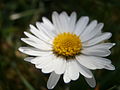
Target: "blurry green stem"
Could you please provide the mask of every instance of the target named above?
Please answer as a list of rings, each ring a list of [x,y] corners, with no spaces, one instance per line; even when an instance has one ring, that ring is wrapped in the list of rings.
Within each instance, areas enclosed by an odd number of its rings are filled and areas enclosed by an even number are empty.
[[[31,84],[30,86],[30,84],[22,75],[18,69],[16,69],[18,74],[20,77],[20,78],[28,89],[31,90],[35,90],[32,86]]]
[[[38,9],[30,9],[32,10],[28,10],[20,13],[15,13],[10,16],[11,21],[12,20],[15,20],[20,18],[32,15],[36,13],[36,12],[40,12],[42,10]]]

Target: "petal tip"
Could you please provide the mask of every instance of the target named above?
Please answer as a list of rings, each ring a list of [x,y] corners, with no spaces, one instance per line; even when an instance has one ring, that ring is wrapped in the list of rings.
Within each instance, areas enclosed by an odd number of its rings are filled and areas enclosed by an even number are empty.
[[[52,15],[58,15],[57,11],[53,11]]]
[[[20,47],[17,49],[21,52],[23,52],[23,51],[22,47]]]
[[[21,38],[21,41],[24,41],[25,39],[26,38]]]
[[[117,43],[113,43],[113,46],[117,45],[115,44]]]

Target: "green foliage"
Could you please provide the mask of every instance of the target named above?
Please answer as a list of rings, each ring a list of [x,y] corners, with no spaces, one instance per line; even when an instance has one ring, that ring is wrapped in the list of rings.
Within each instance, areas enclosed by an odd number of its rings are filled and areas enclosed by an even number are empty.
[[[66,11],[70,14],[72,11],[76,11],[78,15],[78,19],[81,16],[89,16],[91,20],[96,19],[100,22],[104,22],[105,26],[103,30],[105,32],[112,32],[113,36],[110,40],[110,42],[115,42],[116,46],[112,49],[112,53],[108,58],[112,60],[114,66],[115,64],[116,68],[116,71],[98,70],[94,71],[94,74],[96,78],[97,84],[96,88],[93,89],[88,86],[84,80],[82,76],[81,76],[79,80],[75,81],[76,82],[72,81],[69,85],[64,84],[64,83],[61,77],[61,79],[55,88],[55,90],[108,90],[120,90],[120,0],[0,0],[0,90],[47,90],[46,85],[47,80],[49,75],[45,75],[41,73],[41,71],[34,68],[34,66],[24,61],[23,58],[26,56],[18,51],[18,47],[22,46],[24,44],[20,40],[21,37],[24,37],[23,32],[29,29],[29,24],[35,24],[36,21],[41,21],[41,16],[45,16],[51,19],[51,15],[53,11],[59,11],[57,12]],[[66,86],[68,86],[71,88],[66,88]]]

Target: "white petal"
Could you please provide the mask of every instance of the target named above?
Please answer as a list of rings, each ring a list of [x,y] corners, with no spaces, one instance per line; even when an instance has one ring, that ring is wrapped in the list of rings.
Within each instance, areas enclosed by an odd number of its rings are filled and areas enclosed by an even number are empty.
[[[85,17],[81,17],[78,21],[76,25],[75,31],[73,32],[77,35],[80,35],[84,30],[88,23],[89,19],[90,18],[83,16]]]
[[[93,56],[89,56],[81,55],[80,56],[76,56],[76,58],[80,64],[81,64],[86,67],[90,69],[102,69],[109,65],[110,63],[111,65],[111,61],[105,58],[97,57]]]
[[[104,49],[96,49],[98,48],[90,49],[89,48],[81,50],[81,53],[87,55],[97,56],[104,57],[109,56],[111,54],[110,50]]]
[[[53,53],[49,51],[42,51],[38,49],[30,47],[20,47],[19,50],[20,51],[23,53],[33,56],[43,56],[48,53]]]
[[[51,50],[52,48],[52,46],[51,45],[44,42],[36,38],[37,39],[33,38],[21,38],[22,41],[32,46],[41,50]]]
[[[53,39],[55,37],[55,33],[51,32],[53,31],[48,30],[48,28],[46,28],[46,25],[44,23],[36,22],[36,25],[38,29],[51,39]]]
[[[88,47],[84,47],[82,48],[89,49],[87,48],[92,49],[102,49],[102,50],[106,49],[110,49],[116,44],[114,43],[101,43],[96,45]]]
[[[96,81],[93,75],[92,74],[92,78],[85,78],[86,81],[90,87],[95,87],[96,85]]]
[[[43,57],[41,60],[40,58],[38,62],[36,59],[37,64],[36,62],[35,66],[36,68],[41,69],[42,69],[42,72],[45,73],[49,73],[53,71],[54,71],[54,63],[52,62],[56,61],[49,56],[46,56],[50,58],[47,58]],[[36,61],[32,62],[33,63]],[[43,60],[42,61],[42,59],[43,59]]]
[[[52,20],[55,27],[56,31],[58,34],[62,31],[61,28],[62,27],[60,21],[58,13],[54,11],[52,15]]]
[[[45,17],[42,17],[42,19],[44,23],[48,28],[49,26],[49,30],[53,31],[54,29],[54,27],[50,20]]]
[[[47,55],[40,57],[42,56],[38,57],[37,57],[31,60],[31,63],[35,64],[38,69],[39,67],[39,69],[43,67],[45,65],[53,60],[53,55],[51,54],[45,54]]]
[[[25,35],[29,38],[35,41],[40,41],[38,38],[31,34],[27,32],[24,32]]]
[[[86,41],[89,40],[95,37],[96,35],[100,34],[101,30],[103,28],[103,23],[100,23],[94,28],[94,30],[91,31],[89,34],[84,35],[85,38],[83,40],[82,42],[84,42]],[[85,36],[86,36],[86,37]],[[82,40],[82,39],[81,39]]]
[[[61,32],[69,32],[69,28],[68,23],[69,25],[68,21],[68,19],[69,21],[68,16],[66,12],[62,12],[59,16],[61,25],[61,30],[62,28]]]
[[[40,49],[38,44],[34,41],[29,38],[21,38],[22,41],[36,48]]]
[[[48,30],[51,28],[47,27],[47,25],[43,23],[41,23],[41,27],[43,31],[44,30],[43,32],[47,34],[49,37],[53,38],[57,35],[55,30]]]
[[[48,43],[50,40],[51,39],[42,32],[36,28],[32,25],[30,25],[30,32],[32,33],[37,37],[42,40]]]
[[[93,38],[97,35],[101,33],[100,32],[103,27],[103,23],[99,23],[94,29],[90,31],[89,29],[89,31],[84,33],[85,34],[81,34],[81,41],[84,42]],[[86,31],[87,31],[87,30],[86,29]]]
[[[109,64],[105,66],[105,69],[110,70],[115,70],[115,66],[111,64]]]
[[[65,72],[66,66],[66,60],[65,60],[62,58],[56,57],[56,62],[55,60],[54,65],[55,73],[59,74],[63,74]]]
[[[80,64],[90,69],[96,69],[96,66],[93,64],[91,64],[93,63],[89,61],[89,63],[86,58],[80,55],[80,57],[78,56],[76,56],[76,58]]]
[[[92,76],[92,72],[88,69],[79,63],[77,61],[77,63],[79,66],[79,71],[84,77],[91,78]]]
[[[115,47],[115,43],[103,43],[95,46],[97,47],[109,49],[111,49],[114,45]]]
[[[42,72],[45,73],[49,73],[54,71],[54,61],[56,60],[51,60],[50,62],[43,66],[42,67]],[[40,67],[39,66],[39,68],[40,68]]]
[[[53,55],[53,57],[51,61],[50,59],[51,63],[47,64],[43,66],[42,65],[43,72],[48,73],[52,70],[55,71],[56,74],[63,74],[65,72],[66,66],[66,60],[65,60],[62,58],[57,57]],[[40,66],[41,66],[41,65],[40,64]],[[51,66],[51,67],[50,68],[50,66]],[[49,69],[50,69],[50,70],[49,71]]]
[[[69,67],[69,62],[66,62],[66,68],[65,72],[63,76],[63,79],[65,83],[69,83],[71,80],[69,76],[69,69],[68,65]]]
[[[68,68],[69,78],[72,80],[77,80],[79,77],[79,67],[76,61],[77,60],[70,60],[68,64]]]
[[[95,21],[94,19],[85,29],[81,35],[80,34],[81,37],[89,33],[96,27],[97,23],[96,19]]]
[[[37,57],[36,59],[35,57],[28,57],[23,60],[36,64],[35,66],[36,66],[36,68],[38,68],[38,69],[42,69],[42,71],[43,73],[49,73],[52,72],[54,70],[54,67],[53,67],[53,60],[52,59],[49,59],[47,60],[44,58],[41,59],[41,57]],[[42,59],[44,59],[42,60]],[[46,61],[45,61],[46,60]],[[41,65],[41,66],[40,65]]]
[[[88,55],[99,56],[104,57],[110,55],[111,53],[109,49],[113,47],[115,44],[116,43],[100,43],[102,44],[98,44],[90,47],[83,47],[83,50],[82,48],[81,53]]]
[[[60,76],[61,75],[54,73],[56,72],[52,72],[48,80],[47,85],[48,90],[49,89],[53,89],[56,85],[59,80]]]
[[[47,73],[52,72],[50,71],[54,71],[58,74],[63,74],[65,72],[66,66],[66,61],[61,58],[61,59],[55,57],[57,56],[55,56],[51,54],[52,55],[47,55],[44,57],[39,57],[35,59],[34,58],[31,62],[37,65],[35,65],[36,67],[37,68],[42,69],[42,72]]]
[[[85,30],[80,36],[82,42],[84,42],[91,39],[97,35],[99,34],[97,33],[101,33],[100,32],[103,27],[103,23],[99,23],[97,26],[97,21],[96,20],[92,22],[91,22]]]
[[[111,33],[103,33],[103,34],[90,40],[83,43],[83,46],[91,46],[101,42],[110,38],[112,35]]]
[[[50,30],[53,34],[53,35],[57,35],[57,33],[54,26],[51,22],[50,20],[49,20],[45,17],[42,18],[44,26],[46,29],[46,30]]]
[[[36,57],[27,57],[23,60],[30,62],[32,62],[30,61]]]
[[[41,39],[38,38],[27,32],[24,32],[25,35],[31,39],[32,39],[37,42],[41,42],[41,45],[43,43],[47,44],[51,44],[45,40]]]
[[[73,33],[72,32],[74,31],[76,22],[77,17],[76,12],[72,12],[71,16],[70,14],[69,26],[69,32]]]

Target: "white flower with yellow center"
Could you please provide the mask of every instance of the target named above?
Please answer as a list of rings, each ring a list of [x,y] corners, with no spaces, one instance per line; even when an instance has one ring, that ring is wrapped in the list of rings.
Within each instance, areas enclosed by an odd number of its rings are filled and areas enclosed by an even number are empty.
[[[104,69],[113,70],[116,68],[112,65],[110,60],[105,58],[103,58],[107,56],[111,53],[109,49],[113,47],[116,44],[112,43],[106,43],[102,42],[108,39],[113,35],[110,32],[102,33],[101,29],[103,28],[103,23],[98,23],[97,20],[93,20],[93,21],[89,23],[89,18],[86,16],[81,17],[76,23],[76,14],[74,11],[69,17],[66,12],[63,12],[59,14],[57,12],[53,12],[52,17],[52,19],[53,23],[46,18],[44,17],[42,18],[43,22],[37,22],[35,27],[32,25],[30,25],[30,31],[32,34],[25,32],[23,33],[29,38],[22,38],[21,40],[33,47],[20,47],[19,50],[24,53],[29,55],[32,57],[29,57],[25,58],[25,61],[28,61],[34,64],[36,68],[41,69],[43,73],[51,73],[51,74],[47,83],[48,90],[49,89],[53,89],[57,83],[61,75],[63,74],[63,79],[65,83],[69,83],[72,80],[76,80],[79,78],[80,74],[84,76],[86,81],[91,87],[95,87],[96,83],[93,75],[91,71],[90,70],[100,69]]]

